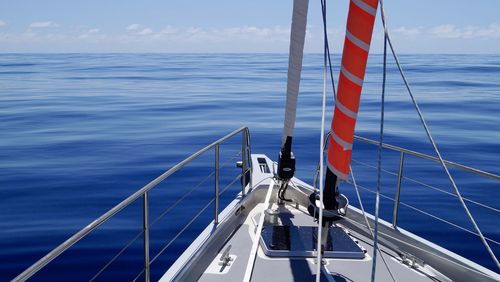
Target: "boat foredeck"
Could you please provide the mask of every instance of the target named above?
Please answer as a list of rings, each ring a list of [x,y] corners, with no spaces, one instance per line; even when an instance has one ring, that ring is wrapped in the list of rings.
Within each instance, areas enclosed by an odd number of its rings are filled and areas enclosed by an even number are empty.
[[[252,245],[252,238],[258,223],[258,219],[267,205],[263,203],[256,205],[244,222],[223,246],[215,258],[198,281],[243,281]],[[316,276],[316,269],[315,258],[270,257],[265,254],[260,243],[255,261],[251,281],[314,281]],[[363,259],[324,259],[329,278],[323,271],[322,281],[349,281],[370,281],[372,262],[372,240],[350,230],[346,230],[353,239],[358,243],[361,248],[367,250]],[[397,281],[424,281],[449,280],[428,266],[412,267],[402,262],[398,255],[382,247],[382,253],[388,267],[379,259],[377,264],[376,281],[392,281],[388,268],[392,273]],[[302,206],[281,206],[273,205],[272,209],[279,209],[279,223],[284,225],[291,224],[295,226],[317,226],[317,224]],[[228,253],[232,260],[228,266],[221,265],[221,255],[229,248]],[[342,228],[346,229],[342,220],[335,224]]]

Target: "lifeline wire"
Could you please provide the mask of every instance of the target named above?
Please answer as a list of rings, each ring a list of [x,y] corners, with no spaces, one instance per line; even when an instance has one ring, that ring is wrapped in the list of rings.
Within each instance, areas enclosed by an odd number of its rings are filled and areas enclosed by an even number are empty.
[[[413,183],[418,184],[424,187],[424,188],[428,188],[444,194],[452,196],[456,198],[459,198],[453,193],[449,192],[437,187],[423,182],[407,176],[402,176],[402,179],[407,180]],[[463,197],[464,201],[474,204],[489,210],[493,212],[500,213],[500,210],[496,208],[490,206],[465,197]],[[369,164],[365,162],[353,159],[352,158],[352,162],[364,166],[368,168],[372,168],[377,169],[377,167]],[[397,176],[398,174],[388,170],[382,168],[382,172],[393,176]]]
[[[500,263],[491,249],[469,210],[461,195],[461,194],[453,178],[450,173],[432,136],[426,122],[413,94],[410,87],[407,79],[403,71],[390,39],[386,26],[384,10],[382,0],[379,1],[381,8],[381,15],[388,44],[390,48],[394,58],[399,71],[401,75],[406,87],[409,95],[413,103],[430,142],[444,170],[447,175],[450,182],[453,187],[458,198],[468,217],[478,234],[483,244],[499,270],[500,270]]]
[[[407,203],[400,201],[399,204],[429,217],[436,220],[449,225],[456,228],[475,236],[479,237],[479,235],[473,231],[447,220],[440,217],[432,214]],[[376,191],[367,187],[360,185],[357,186],[364,190],[373,194],[376,194]],[[382,198],[395,202],[395,199],[382,193],[380,193],[381,198]],[[500,246],[500,242],[494,240],[488,237],[485,237],[487,241]]]

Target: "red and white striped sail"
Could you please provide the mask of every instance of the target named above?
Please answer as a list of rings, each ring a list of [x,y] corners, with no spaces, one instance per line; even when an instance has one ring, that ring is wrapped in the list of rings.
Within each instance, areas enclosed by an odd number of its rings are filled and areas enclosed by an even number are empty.
[[[357,116],[362,88],[374,24],[376,14],[378,5],[378,0],[351,0],[350,2],[345,39],[338,84],[337,98],[331,128],[331,136],[329,140],[327,164],[330,171],[334,173],[340,180],[346,180],[348,175],[351,157],[354,132]]]

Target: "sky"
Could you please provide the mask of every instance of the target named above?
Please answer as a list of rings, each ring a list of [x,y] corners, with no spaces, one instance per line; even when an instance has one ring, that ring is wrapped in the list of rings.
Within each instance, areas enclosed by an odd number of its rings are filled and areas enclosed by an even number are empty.
[[[293,0],[176,0],[69,0],[0,0],[0,52],[199,52],[203,53],[226,52],[288,52],[289,38]],[[500,0],[384,0],[389,30],[396,49],[401,53],[479,53],[500,54]],[[328,29],[333,53],[339,53],[342,49],[349,0],[328,0]],[[322,30],[320,0],[310,0],[305,52],[322,53]],[[370,52],[381,53],[383,34],[378,14]]]

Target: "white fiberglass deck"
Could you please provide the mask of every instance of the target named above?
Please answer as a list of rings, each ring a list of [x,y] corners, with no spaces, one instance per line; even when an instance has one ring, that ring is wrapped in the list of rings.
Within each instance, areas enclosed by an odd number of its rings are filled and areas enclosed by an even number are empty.
[[[251,231],[255,230],[257,219],[266,205],[258,204],[250,213],[244,223],[234,234],[221,250],[198,281],[242,281],[245,273],[245,269],[249,258],[253,235]],[[258,251],[252,276],[252,281],[314,281],[316,267],[314,258],[273,258],[265,256],[261,244]],[[368,251],[363,259],[325,259],[328,272],[338,281],[369,281],[370,277],[372,261],[370,254],[372,253],[372,246],[369,239],[351,231],[350,236],[358,241],[360,246]],[[382,249],[386,261],[397,281],[433,281],[437,279],[441,281],[448,281],[429,266],[414,268],[402,263],[400,259],[389,251]],[[273,208],[280,208],[280,218],[291,220],[291,223],[297,226],[316,226],[317,224],[303,207],[296,208],[292,206],[279,206],[274,205]],[[377,281],[392,281],[391,277],[383,263],[378,263],[377,268]],[[231,244],[230,255],[234,260],[229,267],[219,265],[221,255],[225,248]],[[322,281],[330,281],[323,274]],[[345,228],[340,221],[337,226]]]

